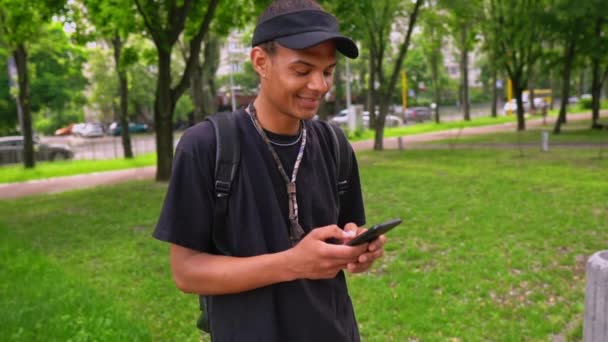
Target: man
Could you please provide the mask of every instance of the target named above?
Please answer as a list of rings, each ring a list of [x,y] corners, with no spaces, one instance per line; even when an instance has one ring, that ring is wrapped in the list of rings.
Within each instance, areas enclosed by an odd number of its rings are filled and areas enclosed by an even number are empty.
[[[318,111],[321,99],[331,89],[336,61],[336,50],[351,58],[357,58],[358,50],[353,41],[339,34],[337,21],[312,0],[275,0],[260,17],[253,36],[251,61],[260,78],[260,90],[256,99],[247,109],[238,111],[237,123],[241,154],[238,172],[232,185],[223,229],[214,229],[213,214],[215,201],[214,174],[216,151],[215,133],[210,122],[204,122],[186,131],[176,150],[173,173],[161,215],[154,237],[171,243],[170,257],[174,280],[180,291],[206,295],[212,338],[217,341],[359,341],[359,334],[343,271],[354,273],[366,271],[383,254],[384,235],[370,243],[352,247],[344,244],[364,231],[365,218],[356,159],[351,151],[350,187],[342,202],[338,195],[335,157],[328,125],[311,120]]]

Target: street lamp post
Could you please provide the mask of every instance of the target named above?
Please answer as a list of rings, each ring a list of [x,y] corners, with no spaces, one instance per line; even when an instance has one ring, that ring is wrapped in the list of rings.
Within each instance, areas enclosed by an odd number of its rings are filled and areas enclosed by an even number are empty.
[[[354,132],[356,128],[356,119],[355,114],[352,108],[351,92],[350,83],[351,83],[350,64],[348,57],[346,60],[346,93],[347,109],[348,125],[349,131]]]

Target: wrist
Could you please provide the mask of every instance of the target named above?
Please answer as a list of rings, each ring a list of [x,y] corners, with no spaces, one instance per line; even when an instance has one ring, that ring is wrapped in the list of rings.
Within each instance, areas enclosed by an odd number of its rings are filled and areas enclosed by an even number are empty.
[[[294,257],[293,248],[284,251],[276,254],[279,265],[280,275],[282,282],[287,282],[299,279],[298,273],[293,265],[294,265]]]

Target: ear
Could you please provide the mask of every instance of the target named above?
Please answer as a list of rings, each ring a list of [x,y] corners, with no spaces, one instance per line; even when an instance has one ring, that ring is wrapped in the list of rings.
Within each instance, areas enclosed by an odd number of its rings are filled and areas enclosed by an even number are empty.
[[[257,74],[262,78],[266,78],[270,67],[270,57],[267,52],[257,46],[252,48],[250,55],[251,62],[254,69]]]

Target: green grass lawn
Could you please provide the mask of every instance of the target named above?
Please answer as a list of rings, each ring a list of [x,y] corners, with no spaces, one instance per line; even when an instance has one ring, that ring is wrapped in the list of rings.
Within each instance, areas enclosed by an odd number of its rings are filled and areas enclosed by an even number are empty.
[[[474,118],[469,122],[462,121],[442,122],[438,124],[431,122],[420,123],[412,125],[408,125],[399,127],[386,127],[384,133],[385,138],[427,133],[457,128],[476,127],[501,124],[516,121],[516,117],[514,116],[485,117]],[[356,141],[374,139],[375,135],[375,131],[369,129],[357,132],[348,133],[349,140]]]
[[[156,153],[149,153],[138,156],[131,160],[123,159],[97,160],[73,160],[49,162],[37,162],[35,169],[25,169],[22,164],[0,166],[0,183],[21,182],[30,180],[89,173],[124,169],[154,165],[156,164]]]
[[[513,131],[507,132],[498,132],[490,134],[467,136],[462,136],[445,140],[440,140],[428,142],[425,144],[444,144],[449,143],[454,145],[463,144],[501,144],[536,143],[540,146],[543,131],[549,133],[549,144],[603,144],[608,153],[608,130],[604,130],[590,129],[591,125],[591,120],[584,120],[580,121],[572,121],[562,126],[562,131],[558,134],[553,134],[553,124],[549,124],[538,127],[532,127],[520,132]],[[604,122],[608,126],[608,118],[604,116],[600,118],[600,122]]]
[[[608,183],[605,177],[608,159],[598,160],[596,152],[582,149],[545,152],[528,151],[523,159],[515,151],[471,150],[429,150],[366,152],[358,154],[369,224],[399,216],[405,223],[390,233],[385,257],[368,273],[349,277],[349,286],[364,341],[451,341],[453,337],[465,341],[546,341],[569,326],[575,327],[567,334],[580,337],[584,292],[584,266],[587,256],[608,246]],[[149,180],[87,190],[2,201],[0,208],[0,302],[0,340],[153,340],[196,341],[197,301],[195,297],[182,294],[172,284],[168,260],[168,246],[150,238],[166,188]]]

